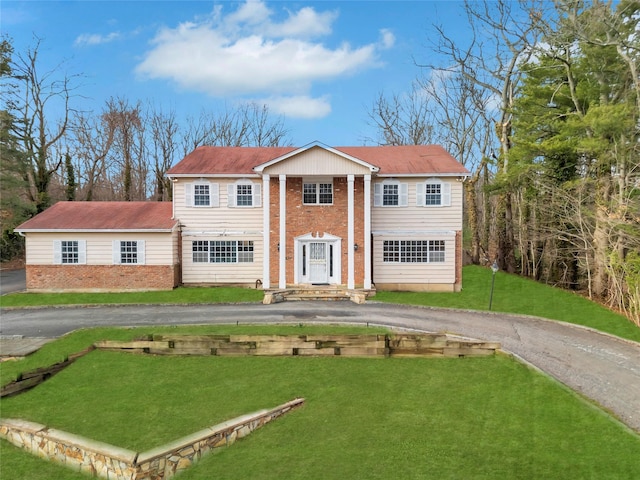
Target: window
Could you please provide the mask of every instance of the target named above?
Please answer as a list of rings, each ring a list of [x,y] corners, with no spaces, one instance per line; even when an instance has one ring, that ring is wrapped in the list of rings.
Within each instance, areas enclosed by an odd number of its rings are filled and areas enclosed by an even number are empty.
[[[417,191],[417,206],[451,206],[451,184],[447,182],[443,182],[438,179],[430,179],[423,183],[419,183],[416,185]]]
[[[120,241],[120,264],[138,264],[138,250],[136,241]]]
[[[253,202],[252,203],[253,198],[252,191],[252,185],[237,185],[236,200],[236,206],[252,206]]]
[[[219,207],[219,185],[216,183],[210,183],[205,180],[201,180],[197,182],[185,184],[185,205],[191,207]]]
[[[54,264],[64,264],[68,265],[77,264],[86,264],[86,240],[57,240],[53,242]]]
[[[61,264],[75,264],[79,263],[78,250],[78,241],[61,241]]]
[[[312,183],[304,182],[303,185],[303,204],[333,204],[333,183],[325,182]]]
[[[192,247],[193,263],[253,263],[254,241],[192,241]]]
[[[134,265],[138,264],[141,265],[145,263],[145,242],[141,240],[128,240],[124,241],[116,240],[113,243],[113,264]]]
[[[210,196],[209,185],[199,185],[197,184],[193,186],[194,192],[194,206],[210,206]]]
[[[374,184],[374,206],[378,207],[401,206],[408,206],[408,184],[399,182],[393,179],[388,179],[381,183]]]
[[[236,183],[228,185],[228,207],[261,207],[261,185],[250,181],[251,180],[238,180]]]
[[[445,242],[440,240],[436,241],[430,240],[385,240],[383,243],[383,262],[388,263],[437,263],[445,261]]]

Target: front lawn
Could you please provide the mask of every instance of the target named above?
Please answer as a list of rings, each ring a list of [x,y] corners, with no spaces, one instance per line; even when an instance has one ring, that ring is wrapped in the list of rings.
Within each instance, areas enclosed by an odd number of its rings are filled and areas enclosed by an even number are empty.
[[[97,351],[86,356],[36,389],[1,401],[2,416],[23,418],[131,449],[145,450],[240,414],[271,407],[300,396],[307,399],[304,406],[216,454],[211,455],[178,477],[182,479],[240,478],[281,479],[388,479],[461,478],[574,479],[579,478],[634,479],[640,469],[640,438],[602,412],[556,382],[504,356],[458,359],[380,359],[273,357],[269,358],[181,357],[159,357]],[[2,479],[86,479],[62,467],[46,465],[2,441]],[[248,328],[254,333],[307,333],[324,327],[233,327],[205,327],[208,333],[246,332]],[[144,329],[104,329],[84,331],[78,345],[90,337],[130,339]],[[60,339],[34,355],[61,354]],[[332,327],[332,331],[360,333],[362,329]],[[194,333],[193,328],[172,331]],[[61,348],[70,348],[72,337]]]

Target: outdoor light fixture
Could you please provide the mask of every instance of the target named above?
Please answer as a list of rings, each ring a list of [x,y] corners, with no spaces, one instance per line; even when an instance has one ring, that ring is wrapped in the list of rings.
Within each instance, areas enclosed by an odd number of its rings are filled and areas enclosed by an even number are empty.
[[[358,249],[359,248],[357,243],[355,243],[354,246],[354,251],[357,251]]]
[[[277,246],[277,250],[280,251],[280,243],[278,243]]]
[[[490,295],[489,306],[489,310],[491,310],[492,306],[493,293],[494,291],[495,276],[499,269],[499,267],[497,263],[497,260],[494,260],[493,264],[491,265],[492,275],[492,279]]]

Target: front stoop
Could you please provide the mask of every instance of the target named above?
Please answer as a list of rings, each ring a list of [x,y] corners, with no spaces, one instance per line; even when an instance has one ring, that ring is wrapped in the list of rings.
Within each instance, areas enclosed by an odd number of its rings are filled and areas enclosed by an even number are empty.
[[[290,287],[284,289],[268,289],[264,290],[263,304],[268,304],[279,303],[285,301],[314,301],[318,300],[325,301],[332,301],[349,300],[357,304],[363,304],[368,297],[375,295],[375,290],[355,289],[349,289],[337,286],[322,286],[307,285]]]

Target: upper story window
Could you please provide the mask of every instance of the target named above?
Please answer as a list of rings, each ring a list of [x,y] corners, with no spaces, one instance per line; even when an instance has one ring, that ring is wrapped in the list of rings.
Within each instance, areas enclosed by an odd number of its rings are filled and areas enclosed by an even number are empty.
[[[86,241],[82,240],[59,240],[54,242],[54,264],[86,264]]]
[[[427,181],[416,184],[417,204],[419,206],[451,206],[451,184],[438,179],[428,179]]]
[[[131,240],[123,241],[117,240],[113,242],[113,263],[126,265],[135,264],[139,264],[141,265],[145,263],[145,242],[141,240]]]
[[[185,184],[185,202],[186,206],[195,207],[219,207],[219,185],[216,183],[211,183],[205,180],[200,180],[195,182]]]
[[[228,185],[228,207],[261,207],[261,184],[252,182],[249,180],[244,180],[239,180],[233,184]]]
[[[332,180],[321,180],[317,181],[303,180],[303,204],[312,205],[328,205],[333,203],[333,184]]]
[[[408,184],[399,182],[399,181],[392,179],[388,179],[381,183],[374,184],[374,206],[408,206]]]

